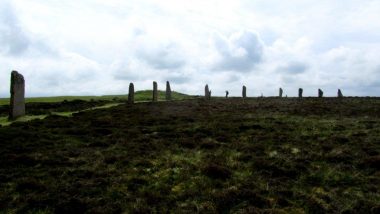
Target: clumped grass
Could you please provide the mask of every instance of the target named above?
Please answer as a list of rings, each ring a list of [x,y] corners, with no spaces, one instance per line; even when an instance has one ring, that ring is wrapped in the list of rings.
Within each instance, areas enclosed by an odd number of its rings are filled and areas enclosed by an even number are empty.
[[[0,128],[0,208],[6,212],[60,213],[223,213],[378,213],[380,208],[380,167],[380,99],[355,98],[339,99],[283,99],[271,98],[242,100],[237,98],[206,101],[200,99],[169,102],[125,104],[75,113],[70,117],[51,115],[42,120],[35,120]]]

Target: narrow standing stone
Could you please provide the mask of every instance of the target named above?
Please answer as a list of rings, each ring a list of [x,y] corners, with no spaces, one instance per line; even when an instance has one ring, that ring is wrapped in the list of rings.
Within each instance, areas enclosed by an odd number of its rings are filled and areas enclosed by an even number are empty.
[[[281,88],[279,88],[279,97],[282,98],[283,96],[283,89]]]
[[[133,104],[134,102],[134,84],[132,83],[130,83],[129,87],[128,102],[129,104]]]
[[[320,89],[318,89],[318,97],[321,98],[323,97],[323,91]]]
[[[153,84],[153,102],[157,102],[158,100],[158,89],[157,82],[154,81]]]
[[[205,90],[205,98],[206,100],[210,100],[211,98],[211,91],[210,91],[208,86],[206,83]]]
[[[171,89],[169,81],[167,81],[166,84],[166,95],[165,93],[166,96],[165,97],[167,101],[170,101],[171,99]]]
[[[226,98],[228,98],[229,92],[230,91],[226,91]]]
[[[21,116],[25,116],[25,81],[23,75],[19,74],[17,71],[12,71],[11,76],[10,94],[11,94],[10,102],[10,106],[9,119],[15,119]]]
[[[242,97],[245,98],[246,98],[246,86],[243,86],[242,91]]]
[[[300,88],[299,89],[298,97],[301,98],[303,97],[303,90],[304,89]]]
[[[343,98],[343,95],[341,89],[338,89],[338,98]]]

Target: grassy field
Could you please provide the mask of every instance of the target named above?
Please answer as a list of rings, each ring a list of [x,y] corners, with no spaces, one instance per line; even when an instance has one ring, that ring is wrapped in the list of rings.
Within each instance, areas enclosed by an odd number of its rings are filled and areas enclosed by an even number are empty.
[[[92,101],[97,101],[101,100],[106,101],[113,101],[126,100],[128,99],[128,95],[104,95],[102,96],[67,96],[45,97],[32,97],[26,98],[26,103],[39,102],[47,102],[47,103],[69,101],[77,100]],[[138,101],[150,101],[152,98],[152,91],[150,90],[146,90],[144,91],[137,91],[135,94],[135,100]],[[172,96],[173,100],[178,100],[186,98],[190,98],[191,96],[176,92],[172,92]],[[0,98],[0,105],[9,105],[9,98]],[[165,92],[163,91],[159,91],[159,100],[164,100],[165,98]]]
[[[237,99],[216,99],[209,101],[198,99],[169,102],[125,104],[109,108],[75,113],[71,118],[52,115],[44,119],[12,124],[0,129],[0,211],[7,213],[169,213],[380,213],[380,99],[368,98],[308,98],[302,99],[254,98],[245,100]]]
[[[127,101],[129,95],[109,95],[105,96],[70,96],[50,97],[30,98],[26,98],[26,116],[19,118],[15,121],[8,121],[9,105],[9,99],[0,99],[0,125],[4,126],[9,125],[14,122],[27,121],[37,118],[43,119],[50,115],[70,116],[74,113],[85,110],[92,110],[98,108],[108,108],[122,103]],[[152,91],[147,90],[145,91],[139,91],[135,93],[135,102],[149,102],[152,98]],[[172,100],[176,100],[191,99],[196,97],[176,92],[172,92]],[[159,90],[159,101],[165,101],[165,92]]]

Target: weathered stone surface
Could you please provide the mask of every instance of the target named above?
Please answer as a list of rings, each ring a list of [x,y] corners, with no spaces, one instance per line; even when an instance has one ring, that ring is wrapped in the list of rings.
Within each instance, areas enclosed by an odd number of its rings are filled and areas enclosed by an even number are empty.
[[[303,96],[303,89],[301,88],[299,88],[298,95],[299,98],[302,98]]]
[[[279,88],[279,96],[280,98],[283,97],[283,89],[281,88]]]
[[[153,102],[157,102],[158,100],[158,87],[157,82],[154,81],[153,84],[153,96],[152,100]]]
[[[130,83],[129,88],[128,99],[128,103],[133,104],[134,102],[134,84],[132,83]]]
[[[10,101],[10,106],[9,119],[16,119],[17,117],[24,116],[25,114],[25,81],[23,76],[16,71],[12,71],[11,76],[10,92],[11,96]]]
[[[224,97],[228,98],[229,92],[230,91],[226,91],[226,96]]]
[[[205,99],[207,100],[211,99],[211,91],[210,91],[208,86],[206,83],[205,90]]]
[[[343,97],[343,93],[342,93],[341,89],[338,89],[338,97],[341,98]]]
[[[242,91],[242,97],[245,98],[246,98],[246,86],[243,86]]]
[[[321,98],[323,97],[323,91],[320,89],[318,89],[318,97]]]
[[[169,81],[167,81],[166,84],[166,92],[165,97],[167,101],[171,100],[171,89]]]

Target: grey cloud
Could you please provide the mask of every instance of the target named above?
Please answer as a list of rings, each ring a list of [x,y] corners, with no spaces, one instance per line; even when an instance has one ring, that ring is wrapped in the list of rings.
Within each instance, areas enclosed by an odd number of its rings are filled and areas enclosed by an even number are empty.
[[[9,2],[4,2],[0,7],[0,46],[3,51],[8,55],[15,56],[19,55],[23,53],[27,50],[30,45],[30,40],[21,27],[18,19],[12,7]]]
[[[289,63],[283,66],[279,66],[276,70],[280,73],[297,74],[304,73],[309,67],[310,66],[305,63],[297,62],[289,62]]]
[[[158,47],[154,47],[142,48],[142,50],[139,50],[137,54],[138,57],[146,62],[151,66],[156,69],[162,70],[165,69],[174,69],[183,67],[186,63],[185,59],[180,55],[180,48],[174,43],[168,43],[170,44],[159,45]]]
[[[227,78],[228,82],[236,82],[240,80],[240,77],[238,75],[232,74],[230,76],[229,74],[228,80]]]
[[[127,68],[121,68],[119,69],[114,71],[112,75],[113,75],[113,79],[116,80],[133,81],[137,81],[142,80],[145,78],[141,74],[134,72]]]
[[[115,80],[127,80],[132,81],[140,79],[135,75],[132,75],[131,73],[125,70],[118,70],[118,72],[117,70],[113,76]]]
[[[215,39],[214,43],[217,50],[221,57],[220,61],[215,66],[214,70],[228,70],[244,72],[250,71],[254,66],[261,62],[263,57],[264,51],[264,45],[257,34],[253,32],[249,31],[245,31],[234,35],[230,38],[228,40],[221,37]]]
[[[181,84],[186,83],[190,81],[190,78],[186,76],[174,75],[170,75],[167,77],[167,81],[172,82],[177,84]]]

